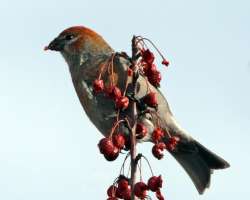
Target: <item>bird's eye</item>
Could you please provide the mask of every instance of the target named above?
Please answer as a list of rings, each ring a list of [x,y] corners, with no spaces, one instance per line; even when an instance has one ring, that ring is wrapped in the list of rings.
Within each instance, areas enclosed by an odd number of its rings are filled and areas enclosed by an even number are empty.
[[[70,40],[74,38],[74,36],[72,35],[66,35],[65,38],[66,40]]]

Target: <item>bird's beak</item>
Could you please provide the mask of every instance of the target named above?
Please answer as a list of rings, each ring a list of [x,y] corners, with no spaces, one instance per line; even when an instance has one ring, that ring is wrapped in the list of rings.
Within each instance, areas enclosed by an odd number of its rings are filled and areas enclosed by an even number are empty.
[[[58,51],[62,51],[64,47],[64,42],[60,40],[62,39],[55,38],[54,40],[49,43],[49,45],[44,48],[45,52],[47,50]]]

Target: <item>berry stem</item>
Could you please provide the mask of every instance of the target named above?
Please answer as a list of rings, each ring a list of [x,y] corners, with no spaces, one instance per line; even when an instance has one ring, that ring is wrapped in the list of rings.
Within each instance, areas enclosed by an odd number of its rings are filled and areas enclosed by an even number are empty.
[[[125,158],[123,162],[122,166],[120,170],[120,176],[121,174],[124,175],[124,167],[127,160],[130,154],[128,153]]]
[[[165,58],[161,52],[153,42],[149,39],[144,37],[138,36],[139,40],[138,38],[137,43],[141,42],[142,40],[142,42],[146,41],[150,43],[156,50],[158,53],[162,58],[164,61]]]
[[[154,177],[154,174],[151,166],[147,158],[143,155],[141,157],[145,159],[150,169],[152,177],[153,175]]]
[[[121,123],[126,121],[123,119],[120,120],[116,121],[116,122],[111,131],[110,136],[111,137],[112,137],[114,132],[119,125]]]

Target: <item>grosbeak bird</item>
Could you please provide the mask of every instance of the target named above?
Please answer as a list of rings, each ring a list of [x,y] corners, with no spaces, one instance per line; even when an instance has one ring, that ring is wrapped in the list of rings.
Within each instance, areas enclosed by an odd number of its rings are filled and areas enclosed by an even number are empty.
[[[108,135],[116,119],[116,109],[113,102],[103,94],[95,95],[93,91],[93,81],[97,79],[101,66],[108,62],[111,56],[115,55],[113,59],[115,84],[123,91],[127,80],[127,70],[131,64],[131,60],[119,54],[114,54],[115,52],[102,37],[91,29],[81,26],[76,26],[67,29],[60,33],[46,48],[47,49],[60,52],[68,64],[75,90],[84,109],[88,117],[97,128],[104,136]],[[157,115],[160,119],[160,124],[161,128],[169,132],[172,136],[176,136],[180,139],[178,147],[175,151],[169,151],[173,156],[182,166],[191,178],[199,193],[202,194],[205,189],[209,187],[211,174],[214,169],[223,169],[230,166],[226,161],[203,146],[189,135],[176,121],[170,109],[167,101],[158,88],[147,82],[145,78],[139,75],[137,92],[135,98],[140,99],[147,93],[148,88],[157,95],[158,103]],[[151,135],[156,126],[155,116],[150,115],[150,113],[145,113],[139,117],[139,121],[147,128],[147,136],[139,141],[152,141]],[[110,79],[104,75],[103,79],[105,83]],[[123,132],[128,131],[126,126],[122,126]],[[126,111],[120,114],[127,115]]]

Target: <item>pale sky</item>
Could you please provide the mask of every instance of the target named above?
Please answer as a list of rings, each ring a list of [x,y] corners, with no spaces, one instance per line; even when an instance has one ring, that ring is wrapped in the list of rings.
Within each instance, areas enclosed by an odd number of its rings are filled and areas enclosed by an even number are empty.
[[[173,112],[180,124],[200,142],[230,162],[231,168],[213,173],[210,189],[200,196],[188,176],[180,166],[170,155],[166,154],[164,160],[158,161],[150,155],[152,144],[140,145],[139,150],[148,157],[156,174],[162,174],[165,180],[163,192],[168,200],[190,199],[195,200],[247,199],[250,194],[248,186],[250,162],[248,143],[250,139],[250,25],[250,0],[244,0],[180,0],[136,1],[130,0],[124,1],[110,0],[106,1],[88,0],[33,1],[29,0],[16,1],[12,0],[2,0],[0,10],[1,37],[0,54],[0,174],[0,200],[61,200],[106,199],[106,189],[117,176],[123,160],[123,156],[113,163],[106,162],[99,153],[97,145],[101,135],[86,117],[73,88],[67,66],[62,57],[58,53],[42,51],[44,47],[64,29],[73,25],[84,25],[97,31],[118,51],[130,51],[130,40],[134,34],[146,36],[153,40],[171,62],[169,69],[161,68],[163,79],[161,91],[166,95]]]

